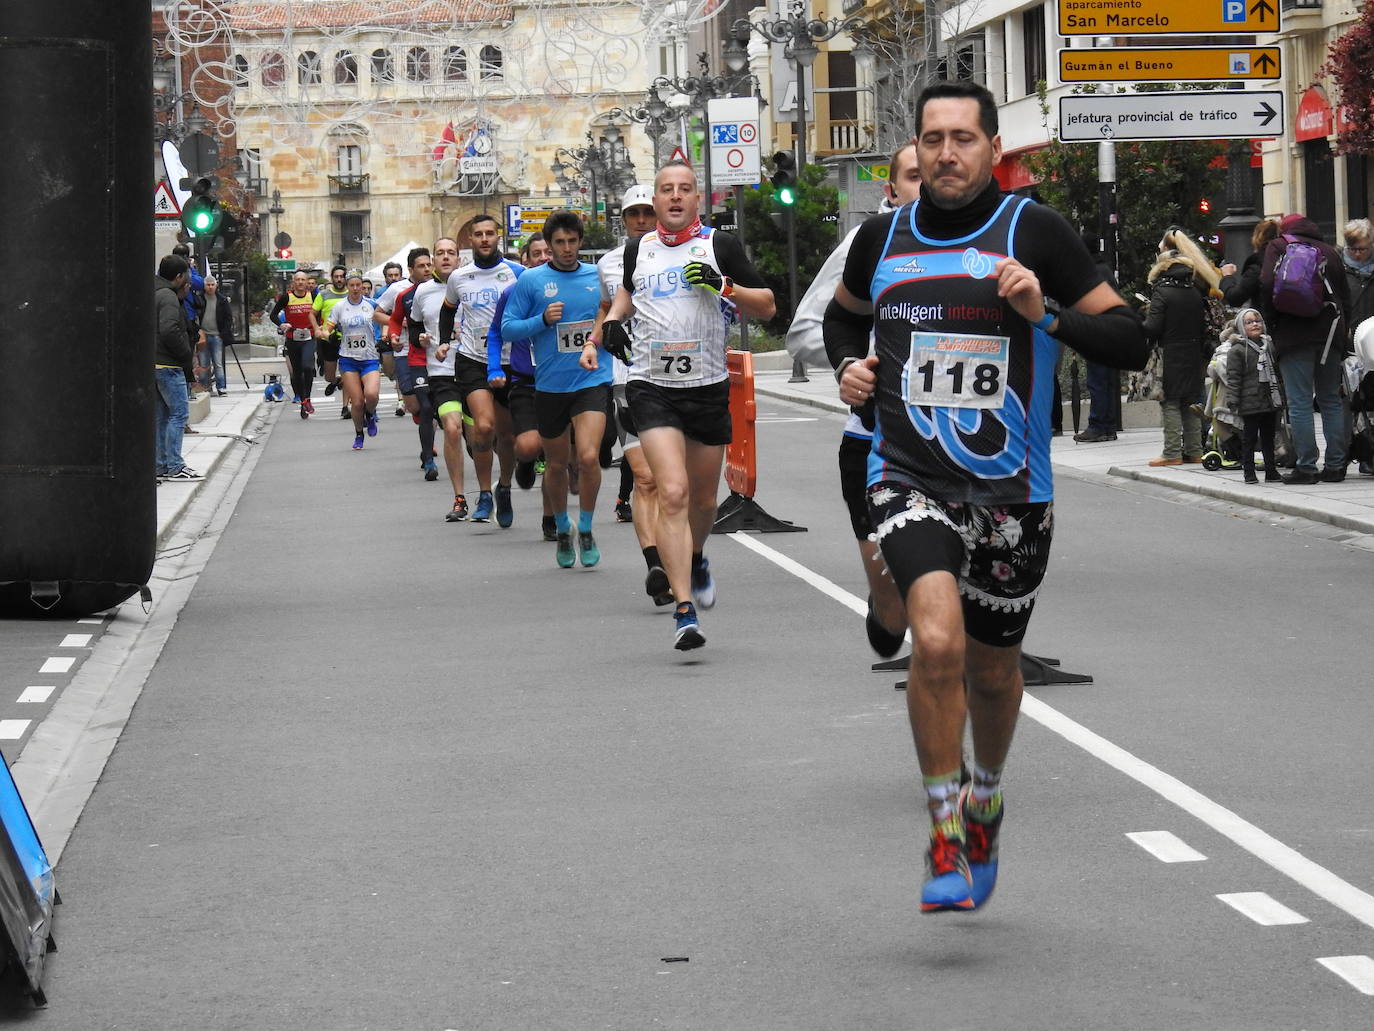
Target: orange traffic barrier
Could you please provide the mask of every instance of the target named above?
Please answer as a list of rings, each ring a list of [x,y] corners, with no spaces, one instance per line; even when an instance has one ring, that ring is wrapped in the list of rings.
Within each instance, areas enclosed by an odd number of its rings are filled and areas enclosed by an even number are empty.
[[[753,498],[757,483],[756,444],[755,429],[756,411],[752,352],[730,349],[726,354],[729,379],[729,405],[732,427],[732,442],[726,447],[725,462],[725,480],[732,492],[747,498]]]

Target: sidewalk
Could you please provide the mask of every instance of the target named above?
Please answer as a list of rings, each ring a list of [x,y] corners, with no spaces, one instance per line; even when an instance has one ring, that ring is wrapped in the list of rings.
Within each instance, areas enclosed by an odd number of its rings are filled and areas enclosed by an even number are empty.
[[[1157,428],[1125,430],[1112,442],[1077,444],[1072,438],[1072,431],[1066,426],[1064,435],[1052,441],[1052,461],[1058,470],[1091,478],[1121,477],[1293,517],[1326,523],[1342,530],[1374,535],[1374,477],[1361,476],[1351,464],[1345,482],[1298,486],[1267,483],[1244,485],[1240,470],[1208,472],[1200,465],[1152,468],[1147,463],[1161,454],[1161,431]],[[755,394],[791,401],[842,413],[848,410],[838,399],[837,389],[828,369],[808,369],[809,383],[789,383],[790,372],[764,368],[755,372]]]

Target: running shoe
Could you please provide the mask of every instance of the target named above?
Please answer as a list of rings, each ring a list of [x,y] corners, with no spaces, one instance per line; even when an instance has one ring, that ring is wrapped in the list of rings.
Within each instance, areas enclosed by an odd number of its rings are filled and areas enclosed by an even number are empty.
[[[368,436],[373,437],[377,435],[379,428],[375,413],[367,413],[365,420],[366,431]]]
[[[163,477],[164,480],[175,481],[193,481],[200,480],[204,478],[202,474],[188,467],[184,466],[176,472]]]
[[[677,608],[675,615],[675,649],[683,651],[691,650],[703,646],[705,642],[705,638],[699,626],[695,608],[692,603],[684,603]]]
[[[471,516],[471,521],[475,523],[487,523],[491,518],[494,505],[491,491],[480,491],[478,500]]]
[[[329,381],[324,388],[324,394],[331,397],[338,387],[337,381]]]
[[[351,413],[348,406],[345,404],[340,411],[340,419],[347,419],[351,418]]]
[[[297,394],[293,394],[292,399],[292,404],[297,404],[301,403],[301,397]]]
[[[406,407],[402,404],[398,404],[395,410],[394,415],[397,417],[402,417],[407,414]]]
[[[630,502],[624,499],[617,499],[615,507],[616,518],[619,523],[629,523],[633,522],[633,514]]]
[[[868,599],[868,605],[865,621],[865,626],[869,643],[875,652],[886,659],[894,656],[901,647],[904,640],[904,635],[894,635],[881,625],[876,616],[871,595]]]
[[[355,436],[354,441],[352,445],[352,449],[357,450],[363,449],[364,445],[364,435],[360,433]]]
[[[575,564],[576,556],[571,532],[564,533],[560,532],[556,536],[557,545],[556,550],[556,561],[561,568],[571,568]]]
[[[972,883],[964,840],[957,835],[933,828],[925,858],[926,878],[921,891],[920,910],[924,913],[947,911],[970,911],[976,907],[972,897]]]
[[[439,474],[435,460],[431,458],[422,465],[425,480],[429,482],[437,481]]]
[[[593,533],[589,531],[578,531],[578,547],[581,563],[585,568],[594,566],[599,562],[600,554]]]
[[[645,583],[646,594],[650,596],[656,606],[662,606],[670,604],[674,599],[666,572],[661,566],[656,565],[649,568]]]
[[[460,494],[455,496],[454,502],[452,508],[445,518],[449,522],[459,522],[468,520],[469,511],[467,503],[464,495]]]
[[[302,405],[299,409],[299,415],[302,420],[307,420],[309,417],[309,413],[307,409]]]
[[[546,468],[546,463],[542,457],[534,462],[534,467],[536,476],[543,476]]]
[[[302,411],[302,417],[309,415],[313,415],[315,411],[311,398],[307,397],[300,402]]]
[[[541,527],[543,537],[546,542],[552,542],[558,539],[555,519],[551,516],[542,516]]]
[[[523,461],[517,463],[514,474],[515,483],[523,490],[528,490],[532,488],[536,480],[535,462],[531,461]]]
[[[514,517],[510,486],[497,484],[494,489],[496,516],[496,523],[502,528],[509,528],[513,523]]]
[[[702,561],[699,567],[693,569],[691,579],[691,586],[694,603],[704,609],[709,609],[714,606],[716,598],[716,589],[713,577],[710,572],[709,560],[703,557]]]
[[[974,818],[968,808],[971,798],[971,786],[966,784],[961,787],[959,798],[959,813],[964,826],[968,867],[972,885],[970,895],[975,909],[985,904],[995,888],[998,871],[998,842],[1003,810],[1000,804],[996,815],[991,822],[984,822]]]

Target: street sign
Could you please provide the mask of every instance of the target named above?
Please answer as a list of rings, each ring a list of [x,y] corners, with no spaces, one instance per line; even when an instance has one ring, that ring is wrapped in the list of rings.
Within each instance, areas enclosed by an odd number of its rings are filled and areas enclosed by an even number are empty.
[[[220,166],[220,153],[218,144],[214,138],[202,132],[193,132],[184,137],[178,146],[178,154],[190,177],[208,176]]]
[[[679,162],[690,166],[691,162],[681,146],[674,148],[670,157],[670,162]]]
[[[1132,36],[1205,34],[1212,35],[1275,33],[1280,30],[1279,0],[1061,0],[1058,6],[1058,31],[1061,36]]]
[[[160,181],[155,189],[154,202],[154,216],[158,218],[178,218],[180,214],[180,208],[166,182]]]
[[[497,160],[492,154],[483,156],[465,156],[460,159],[460,174],[493,174],[498,171]]]
[[[1276,137],[1284,131],[1284,96],[1281,90],[1261,91],[1212,91],[1129,94],[1092,94],[1061,96],[1059,103],[1059,138],[1066,142],[1117,140],[1196,139]]]
[[[297,267],[297,260],[293,258],[287,259],[268,259],[268,264],[271,271],[280,273],[287,272],[294,272]]]
[[[707,105],[712,186],[743,185],[759,184],[761,177],[761,159],[759,141],[760,112],[757,97],[710,99]]]
[[[506,204],[506,231],[509,236],[513,236],[522,232],[523,214],[521,205],[516,204]]]
[[[886,164],[876,165],[868,165],[858,164],[856,167],[857,171],[856,180],[860,182],[886,182],[890,180],[890,166]]]
[[[1059,50],[1060,80],[1067,83],[1115,81],[1166,81],[1185,82],[1277,79],[1281,71],[1281,51],[1279,47],[1180,47],[1176,48],[1111,48]]]

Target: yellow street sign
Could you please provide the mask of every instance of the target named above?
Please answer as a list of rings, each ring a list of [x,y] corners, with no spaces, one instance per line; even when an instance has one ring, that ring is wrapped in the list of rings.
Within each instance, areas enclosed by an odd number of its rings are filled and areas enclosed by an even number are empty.
[[[1276,79],[1281,75],[1281,52],[1279,47],[1181,47],[1177,48],[1127,48],[1059,49],[1059,78],[1064,83],[1119,81],[1166,81],[1185,82]]]
[[[1060,35],[1125,36],[1198,34],[1241,34],[1274,33],[1280,30],[1279,0],[1061,0],[1058,6],[1058,31]]]

